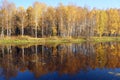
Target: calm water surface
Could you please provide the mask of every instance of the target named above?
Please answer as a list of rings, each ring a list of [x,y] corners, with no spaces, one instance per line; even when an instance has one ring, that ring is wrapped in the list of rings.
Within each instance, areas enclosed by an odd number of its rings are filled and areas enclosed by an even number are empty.
[[[115,42],[99,43],[95,43],[85,42],[87,43],[73,44],[64,44],[54,45],[56,44],[50,45],[36,45],[30,46],[28,47],[27,45],[23,46],[10,46],[0,45],[0,80],[120,80],[120,42]]]

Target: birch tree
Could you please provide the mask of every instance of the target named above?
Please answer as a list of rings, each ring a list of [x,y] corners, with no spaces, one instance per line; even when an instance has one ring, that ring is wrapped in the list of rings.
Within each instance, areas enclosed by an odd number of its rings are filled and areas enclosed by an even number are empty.
[[[24,29],[26,25],[26,12],[24,8],[25,7],[20,7],[18,8],[18,12],[19,16],[18,14],[19,18],[19,23],[18,23],[21,28],[21,34],[23,37],[24,33]]]
[[[40,18],[41,17],[44,15],[44,12],[46,5],[42,3],[36,2],[35,2],[33,6],[33,13],[35,26],[35,35],[36,39],[38,35],[37,36],[38,32],[37,33],[38,29]],[[42,26],[42,32],[41,30],[42,33],[42,37],[43,35],[43,25]],[[42,23],[43,24],[43,21]]]

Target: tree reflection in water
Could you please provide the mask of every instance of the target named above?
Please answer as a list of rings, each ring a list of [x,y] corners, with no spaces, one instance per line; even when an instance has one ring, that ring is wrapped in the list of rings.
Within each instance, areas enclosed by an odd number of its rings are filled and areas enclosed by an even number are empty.
[[[22,46],[0,46],[0,66],[2,69],[0,73],[0,75],[3,75],[7,78],[5,79],[9,79],[9,78],[17,75],[18,71],[23,72],[27,70],[35,74],[35,77],[39,77],[50,72],[58,71],[60,75],[65,73],[69,74],[73,74],[78,72],[81,70],[87,71],[89,68],[94,69],[98,68],[102,69],[105,68],[109,69],[120,68],[120,43],[116,42],[98,43],[93,43],[85,42],[87,43],[75,44],[70,44],[52,45],[36,45],[28,47]],[[108,72],[111,73],[113,72]]]

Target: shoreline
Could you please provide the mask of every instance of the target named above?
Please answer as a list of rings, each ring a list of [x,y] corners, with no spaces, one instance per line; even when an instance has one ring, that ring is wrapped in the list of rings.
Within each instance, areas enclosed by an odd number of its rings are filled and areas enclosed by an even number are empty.
[[[47,43],[79,43],[88,41],[95,42],[105,42],[116,41],[120,41],[120,37],[100,37],[102,38],[98,37],[91,37],[90,39],[80,38],[60,38],[56,37],[46,38],[35,38],[27,36],[22,36],[24,37],[20,36],[18,37],[13,37],[9,38],[11,37],[6,37],[2,39],[0,39],[0,44],[31,44],[44,43],[42,44]]]

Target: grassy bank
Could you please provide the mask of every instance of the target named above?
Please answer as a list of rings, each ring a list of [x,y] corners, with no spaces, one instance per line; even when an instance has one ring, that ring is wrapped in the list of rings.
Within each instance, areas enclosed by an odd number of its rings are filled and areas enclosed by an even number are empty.
[[[100,37],[102,38],[98,37],[92,37],[91,40],[95,42],[103,42],[116,41],[120,41],[120,37]]]
[[[26,44],[31,43],[31,44],[44,43],[42,44],[47,43],[69,43],[74,42],[72,43],[82,42],[86,40],[81,38],[77,39],[75,39],[71,38],[73,39],[67,38],[61,38],[57,37],[45,38],[34,38],[26,36],[22,37],[23,36],[19,36],[17,37],[13,37],[9,38],[11,37],[6,37],[2,39],[0,39],[0,44]]]
[[[44,43],[78,43],[86,41],[101,42],[116,41],[120,41],[120,37],[115,38],[117,37],[103,37],[101,38],[97,37],[93,37],[89,39],[81,38],[61,38],[57,37],[45,38],[34,38],[26,36],[22,37],[23,36],[19,36],[17,37],[13,37],[9,38],[11,37],[6,37],[2,39],[0,39],[0,44],[27,44],[32,43],[30,44]]]

